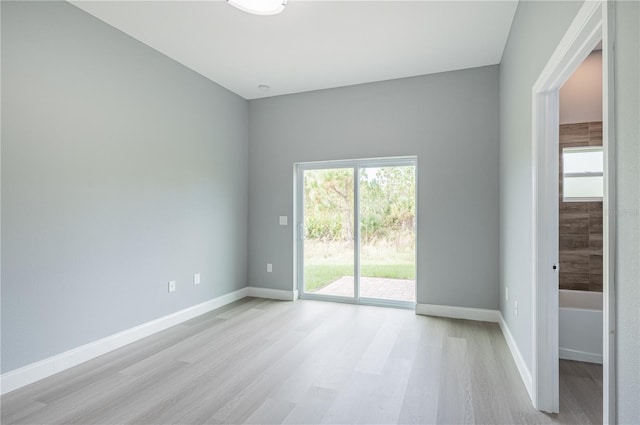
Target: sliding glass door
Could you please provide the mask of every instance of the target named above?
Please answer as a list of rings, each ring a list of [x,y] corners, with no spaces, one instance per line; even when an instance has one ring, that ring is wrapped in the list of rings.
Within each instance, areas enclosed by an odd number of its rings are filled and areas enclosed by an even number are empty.
[[[354,252],[355,248],[354,177],[354,168],[328,168],[302,170],[303,192],[303,215],[304,219],[302,241],[303,246],[302,277],[304,293],[325,295],[353,299],[355,295],[355,262]]]
[[[415,271],[416,245],[415,231],[416,203],[416,158],[391,158],[387,159],[297,164],[296,184],[297,258],[296,262],[298,286],[302,298],[309,298],[412,307],[415,302],[416,275]]]
[[[381,300],[415,302],[415,269],[415,166],[401,166],[369,167],[360,169],[360,221],[360,298]]]

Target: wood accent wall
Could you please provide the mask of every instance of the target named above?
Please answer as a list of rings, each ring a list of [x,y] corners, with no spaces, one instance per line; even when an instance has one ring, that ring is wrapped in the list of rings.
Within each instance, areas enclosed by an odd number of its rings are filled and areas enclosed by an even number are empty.
[[[560,125],[559,139],[560,149],[560,191],[559,216],[560,230],[559,234],[560,276],[559,282],[560,289],[566,289],[602,292],[603,278],[602,236],[603,220],[603,202],[562,202],[562,149],[568,147],[593,146],[602,146],[602,122],[581,123]]]

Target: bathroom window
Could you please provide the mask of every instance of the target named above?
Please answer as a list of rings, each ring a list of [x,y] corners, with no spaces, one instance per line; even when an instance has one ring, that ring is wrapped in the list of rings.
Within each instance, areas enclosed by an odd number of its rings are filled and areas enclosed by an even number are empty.
[[[603,197],[603,148],[599,146],[597,147],[580,147],[564,148],[562,153],[563,163],[563,201],[568,202],[591,201],[601,201]]]

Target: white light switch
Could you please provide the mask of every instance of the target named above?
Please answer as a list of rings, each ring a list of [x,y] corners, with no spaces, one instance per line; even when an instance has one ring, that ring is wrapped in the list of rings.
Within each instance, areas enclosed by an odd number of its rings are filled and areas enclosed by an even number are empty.
[[[193,281],[194,285],[196,285],[200,284],[201,279],[200,278],[200,273],[196,273],[195,275],[194,273]]]
[[[177,281],[173,280],[168,283],[168,291],[171,292],[175,292],[176,290],[176,282]]]
[[[286,226],[288,223],[288,217],[286,216],[279,216],[279,224],[283,226]]]
[[[272,264],[268,263],[267,266],[267,272],[271,273],[272,271]]]

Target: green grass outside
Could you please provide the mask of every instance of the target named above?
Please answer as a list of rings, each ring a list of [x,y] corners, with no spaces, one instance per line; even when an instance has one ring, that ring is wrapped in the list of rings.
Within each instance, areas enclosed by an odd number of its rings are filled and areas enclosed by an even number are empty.
[[[342,265],[306,265],[304,278],[305,286],[305,291],[312,292],[322,288],[341,277],[353,275],[353,265],[344,264]],[[382,264],[380,265],[361,265],[361,276],[366,277],[375,277],[395,279],[415,279],[415,268],[413,264]]]

